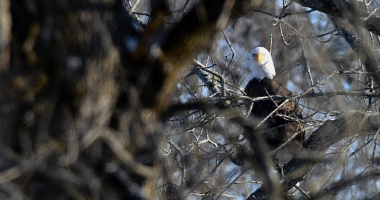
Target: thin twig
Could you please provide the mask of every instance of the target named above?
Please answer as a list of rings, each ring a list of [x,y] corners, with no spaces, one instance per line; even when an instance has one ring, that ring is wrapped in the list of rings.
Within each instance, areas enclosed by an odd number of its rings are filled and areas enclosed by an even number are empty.
[[[225,89],[225,81],[222,75],[212,70],[207,69],[203,64],[198,61],[194,60],[194,62],[198,68],[199,67],[202,70],[207,72],[219,78],[219,80],[221,84],[221,95],[223,98],[226,94]]]

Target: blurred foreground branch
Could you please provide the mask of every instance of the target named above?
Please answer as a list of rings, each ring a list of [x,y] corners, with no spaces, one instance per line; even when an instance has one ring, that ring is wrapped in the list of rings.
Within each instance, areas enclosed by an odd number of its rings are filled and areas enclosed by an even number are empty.
[[[316,163],[322,158],[324,153],[330,146],[344,138],[353,136],[358,128],[357,125],[357,119],[362,119],[360,122],[359,127],[363,132],[367,131],[373,127],[380,127],[380,121],[378,120],[380,113],[349,112],[340,118],[335,120],[327,120],[315,131],[309,137],[303,144],[302,149],[297,157],[293,159],[283,166],[283,170],[284,176],[282,182],[285,191],[289,190],[299,182],[304,180],[306,175],[310,172]],[[260,188],[253,193],[252,193],[248,199],[258,199],[267,197],[263,188]]]

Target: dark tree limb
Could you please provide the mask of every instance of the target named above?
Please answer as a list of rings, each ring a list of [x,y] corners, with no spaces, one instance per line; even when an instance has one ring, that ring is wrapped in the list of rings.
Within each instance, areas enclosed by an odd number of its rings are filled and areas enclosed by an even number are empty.
[[[284,178],[282,182],[285,192],[295,186],[298,182],[303,181],[305,177],[312,169],[317,162],[328,148],[335,143],[343,139],[351,136],[355,134],[357,130],[361,129],[363,131],[370,130],[370,127],[376,127],[380,125],[380,121],[378,119],[380,113],[373,113],[375,114],[360,112],[348,112],[344,117],[334,120],[328,120],[314,132],[311,135],[303,144],[302,149],[299,155],[283,166]],[[264,188],[262,186],[248,197],[248,199],[265,198]],[[357,119],[363,119],[359,125],[359,127],[355,127],[359,124],[353,122],[357,121]]]
[[[367,17],[366,17],[364,21],[365,26],[367,29],[368,30],[374,33],[379,36],[380,36],[380,17],[376,15],[371,15]]]
[[[327,14],[330,19],[339,30],[339,32],[358,56],[369,72],[374,73],[379,71],[380,62],[377,55],[375,53],[371,48],[369,35],[363,32],[362,28],[369,30],[378,35],[380,35],[380,18],[372,13],[367,13],[359,2],[355,0],[349,1],[344,1],[336,0],[332,1],[328,0],[297,0],[295,1],[303,6],[315,9]],[[380,86],[380,77],[376,76],[373,76],[376,83]]]
[[[10,56],[11,50],[10,46],[11,40],[11,27],[12,25],[10,9],[10,0],[4,0],[0,2],[0,94],[0,138],[2,138],[1,144],[6,144],[10,142],[11,136],[9,136],[9,132],[11,132],[13,128],[14,123],[15,113],[17,113],[18,107],[15,94],[11,89],[11,80],[9,76],[10,60]]]
[[[137,51],[131,54],[129,58],[133,63],[134,66],[144,66],[143,68],[139,67],[131,68],[129,73],[134,76],[130,78],[137,82],[138,90],[143,107],[150,108],[158,112],[162,111],[167,107],[175,86],[180,79],[190,68],[191,63],[196,54],[202,51],[206,51],[210,48],[214,33],[223,30],[231,19],[235,19],[243,14],[248,12],[251,8],[260,5],[261,1],[252,2],[247,0],[242,1],[226,0],[208,0],[197,3],[168,33],[162,33],[162,20],[154,20],[147,25],[147,30],[154,30],[145,36]],[[160,11],[153,11],[159,15],[151,18],[162,18],[166,12],[162,6],[155,7]],[[150,48],[150,52],[146,51]]]
[[[363,8],[358,10],[359,4],[357,0],[349,1],[344,1],[336,0],[338,1],[324,0],[296,0],[297,3],[303,6],[311,8],[317,10],[326,14],[330,16],[341,17],[349,17],[346,19],[351,19],[350,21],[352,24],[352,20],[357,20],[361,21],[366,29],[380,36],[380,17],[373,13],[378,9],[376,9],[368,14]],[[351,15],[355,13],[359,15]]]
[[[10,5],[10,1],[6,0],[4,0],[0,2],[0,62],[0,72],[2,72],[9,69],[10,51],[11,31],[11,22]]]
[[[346,188],[354,185],[358,185],[361,183],[372,180],[375,182],[379,181],[380,176],[380,172],[376,170],[369,170],[369,172],[364,173],[348,179],[339,180],[333,183],[328,187],[323,190],[319,191],[318,193],[313,195],[313,199],[323,199],[330,194],[336,194],[340,191],[346,189]]]
[[[339,32],[351,47],[369,72],[373,73],[377,73],[379,71],[380,61],[377,53],[372,50],[370,42],[371,40],[369,34],[364,33],[362,29],[350,23],[346,20],[342,18],[336,17],[331,17],[330,19],[339,30]],[[372,76],[379,87],[380,83],[380,76]]]
[[[370,200],[376,200],[380,199],[380,193],[377,193],[377,194],[371,197]]]
[[[136,53],[133,53],[131,59],[137,65],[145,66],[144,70],[136,73],[139,81],[138,86],[143,106],[147,108],[151,108],[159,112],[165,109],[168,105],[172,93],[177,83],[182,76],[189,69],[192,59],[197,53],[210,47],[212,39],[212,35],[216,30],[216,24],[222,12],[225,1],[201,1],[184,16],[182,20],[168,33],[162,36],[162,40],[156,41],[156,47],[152,46],[146,48],[156,48],[152,55],[147,53],[140,57],[135,56]],[[147,30],[151,25],[154,21],[147,25]],[[162,14],[165,11],[154,11]],[[155,35],[162,33],[154,32]],[[154,35],[151,36],[153,40]],[[161,30],[157,28],[157,31]]]

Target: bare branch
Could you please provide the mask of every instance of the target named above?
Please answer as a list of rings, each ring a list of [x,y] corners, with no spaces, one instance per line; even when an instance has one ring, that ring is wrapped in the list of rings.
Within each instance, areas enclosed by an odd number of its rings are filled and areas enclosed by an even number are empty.
[[[219,80],[221,84],[221,95],[223,98],[226,94],[225,89],[225,82],[224,77],[220,74],[214,71],[210,70],[207,69],[204,65],[199,62],[195,60],[194,61],[195,65],[196,63],[196,70],[197,68],[201,70],[209,73],[219,78]],[[209,76],[203,73],[201,73],[197,70],[195,71],[198,76],[205,84],[212,93],[213,94],[218,93],[219,91],[219,90],[216,86],[216,85],[209,77]]]
[[[307,140],[303,143],[302,150],[298,156],[283,166],[284,178],[282,182],[285,190],[286,191],[293,187],[296,184],[304,179],[305,175],[311,171],[317,160],[316,159],[322,156],[324,152],[329,147],[333,144],[345,137],[350,136],[355,129],[350,128],[354,125],[351,122],[358,118],[361,119],[365,119],[365,121],[362,125],[362,127],[367,127],[375,125],[372,120],[379,117],[379,113],[371,114],[360,112],[351,112],[353,113],[348,113],[343,117],[339,119],[335,120],[329,120],[327,121],[315,131],[311,135]],[[261,188],[252,193],[248,199],[264,198],[263,188]]]
[[[85,148],[89,146],[93,143],[98,139],[103,139],[110,147],[119,158],[125,164],[128,169],[129,170],[135,173],[145,177],[153,177],[156,171],[152,168],[136,162],[133,160],[133,156],[127,151],[124,148],[122,144],[114,135],[112,131],[111,130],[107,128],[98,127],[92,129],[86,134],[85,135],[82,140],[82,144],[83,148]]]

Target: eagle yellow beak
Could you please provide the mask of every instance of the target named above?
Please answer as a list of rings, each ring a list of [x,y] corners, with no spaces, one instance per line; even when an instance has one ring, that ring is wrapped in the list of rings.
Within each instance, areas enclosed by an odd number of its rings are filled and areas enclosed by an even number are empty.
[[[264,54],[258,53],[257,56],[257,61],[259,64],[263,64],[262,63],[264,59]]]
[[[253,57],[258,63],[259,64],[261,65],[264,59],[265,55],[261,53],[257,53],[259,54],[252,54]]]

